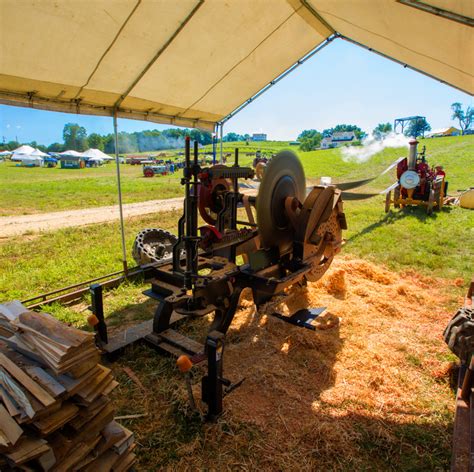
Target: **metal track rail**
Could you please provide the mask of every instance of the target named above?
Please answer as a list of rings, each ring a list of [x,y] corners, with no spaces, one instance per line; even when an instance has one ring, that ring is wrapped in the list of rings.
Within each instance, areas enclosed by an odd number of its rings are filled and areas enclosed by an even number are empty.
[[[127,280],[133,280],[145,275],[150,266],[142,267],[139,266],[129,269],[127,273],[123,270],[111,273],[75,284],[64,287],[27,299],[20,302],[28,308],[33,309],[45,305],[51,304],[55,302],[62,303],[69,303],[81,299],[84,294],[88,293],[91,284],[95,283],[99,283],[105,288],[112,288],[116,287]]]

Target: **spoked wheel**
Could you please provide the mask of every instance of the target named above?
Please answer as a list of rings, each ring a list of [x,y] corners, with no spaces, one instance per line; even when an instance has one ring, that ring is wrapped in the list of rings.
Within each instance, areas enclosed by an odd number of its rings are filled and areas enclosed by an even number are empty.
[[[436,204],[434,208],[435,210],[436,211],[440,211],[443,205],[443,201],[442,190],[443,183],[441,183],[436,185],[434,192],[434,200]]]
[[[432,187],[430,190],[427,208],[426,209],[427,214],[430,215],[433,213],[433,209],[435,204],[435,191]]]
[[[148,178],[153,177],[154,177],[154,171],[151,169],[146,169],[144,172],[144,176]]]
[[[400,203],[398,203],[399,198],[400,200],[401,191],[400,193],[400,188],[398,185],[394,190],[394,207],[398,209],[399,207],[400,209]]]
[[[385,213],[388,213],[390,209],[391,201],[391,191],[389,191],[388,193],[387,191],[385,202]]]
[[[139,232],[133,244],[132,256],[137,264],[141,265],[153,262],[159,262],[171,256],[173,250],[173,246],[177,241],[177,237],[167,231],[157,228],[149,228]]]

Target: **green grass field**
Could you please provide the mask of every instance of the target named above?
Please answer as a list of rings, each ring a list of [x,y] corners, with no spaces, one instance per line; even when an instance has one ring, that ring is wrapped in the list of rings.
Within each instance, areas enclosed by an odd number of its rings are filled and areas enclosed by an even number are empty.
[[[361,394],[347,397],[343,402],[322,400],[319,396],[305,414],[313,423],[297,433],[290,433],[283,443],[268,432],[287,428],[284,409],[302,403],[299,396],[290,396],[280,389],[274,392],[280,406],[268,428],[238,416],[248,404],[236,405],[232,395],[224,399],[229,412],[214,426],[203,426],[188,410],[184,383],[172,360],[157,355],[150,348],[134,346],[112,367],[120,385],[112,395],[120,414],[147,414],[142,418],[124,422],[137,435],[138,470],[226,468],[230,463],[245,470],[286,468],[292,470],[448,470],[454,399],[445,374],[434,378],[432,371],[433,364],[442,365],[454,360],[440,340],[441,318],[455,309],[471,277],[474,241],[474,211],[453,207],[428,217],[422,208],[409,208],[384,214],[384,198],[380,196],[368,200],[345,203],[348,228],[343,254],[366,259],[400,272],[416,272],[436,279],[426,279],[426,288],[413,288],[416,306],[430,299],[430,284],[435,291],[433,313],[428,310],[424,321],[408,312],[399,318],[383,313],[365,321],[352,315],[350,301],[343,317],[340,339],[332,329],[322,333],[324,341],[313,341],[312,335],[284,331],[285,340],[292,336],[295,350],[288,357],[289,366],[302,366],[314,376],[314,382],[326,379],[324,390],[331,387],[331,379],[340,377],[339,388],[353,388],[359,374],[360,385],[376,385],[388,401],[373,405]],[[0,240],[0,302],[25,298],[121,269],[121,256],[119,226],[116,222],[67,229]],[[53,169],[22,169],[0,164],[1,208],[5,215],[109,204],[116,202],[114,166],[76,171]],[[322,175],[343,181],[376,175],[397,157],[406,153],[405,149],[386,149],[365,163],[345,162],[337,149],[300,154],[308,179],[316,179]],[[429,161],[445,165],[451,191],[474,185],[474,136],[460,138],[446,138],[426,141]],[[123,285],[105,295],[104,304],[109,326],[125,326],[152,316],[156,303],[140,293],[149,286],[138,282]],[[141,178],[141,167],[123,166],[125,201],[136,201],[182,195],[178,177],[147,179]],[[304,392],[308,386],[290,372],[265,367],[266,357],[254,366],[262,375],[250,376],[242,390],[252,389],[253,382],[263,382],[254,398],[256,402],[270,391],[275,378]],[[180,212],[130,218],[125,225],[129,264],[133,265],[130,248],[139,229],[156,226],[175,231]],[[54,305],[44,309],[66,322],[85,328],[89,299],[73,307]],[[229,349],[251,339],[269,339],[276,326],[253,330],[249,325],[229,334]],[[388,363],[400,358],[390,371],[373,350],[377,342],[390,352]],[[393,181],[393,173],[374,181],[364,191],[381,190]],[[144,386],[145,394],[122,369],[131,367]],[[193,333],[203,334],[207,326],[204,319],[188,326]],[[262,344],[257,352],[264,357],[282,347]],[[398,348],[391,350],[381,341],[378,327]],[[364,299],[371,310],[379,302],[376,297]],[[396,396],[404,385],[405,392],[414,392],[410,398]],[[406,327],[399,340],[397,326],[404,323]],[[238,380],[241,369],[234,367],[233,381]],[[313,355],[319,360],[308,364],[307,354]],[[242,154],[243,164],[251,159]],[[358,293],[364,292],[365,286],[358,286]],[[197,387],[199,375],[192,378]],[[249,351],[259,346],[250,344]]]
[[[423,273],[440,277],[469,279],[472,275],[472,248],[474,244],[474,211],[448,207],[428,218],[423,208],[410,208],[384,214],[384,196],[357,202],[346,202],[345,207],[349,228],[345,235],[347,241],[346,252],[384,264],[393,269],[402,270],[411,268]],[[120,268],[119,230],[116,224],[102,224],[79,228],[72,228],[55,232],[17,238],[0,242],[0,298],[5,300],[47,290],[112,271]],[[32,206],[38,211],[51,211],[74,207],[110,204],[116,202],[114,164],[99,169],[68,170],[35,168],[31,169],[16,168],[1,163],[0,170],[6,178],[2,178],[1,207],[6,214],[20,214]],[[344,162],[339,150],[316,151],[300,154],[308,178],[314,179],[322,175],[331,176],[336,180],[348,180],[375,175],[396,158],[405,153],[405,149],[386,149],[364,163]],[[443,164],[446,169],[451,191],[473,185],[474,153],[474,136],[426,140],[429,161]],[[173,177],[142,178],[140,166],[122,165],[124,202],[156,198],[163,198],[182,195],[178,172]],[[137,231],[146,226],[162,226],[175,231],[177,216],[160,215],[130,220],[127,224],[128,249]],[[363,189],[380,191],[394,180],[392,171]]]
[[[118,203],[116,169],[114,161],[98,168],[73,169],[47,168],[28,168],[18,167],[13,163],[9,161],[0,164],[0,216],[28,214],[113,205]],[[142,166],[124,165],[120,165],[123,202],[128,203],[181,196],[182,192],[178,174],[145,178],[142,172]]]

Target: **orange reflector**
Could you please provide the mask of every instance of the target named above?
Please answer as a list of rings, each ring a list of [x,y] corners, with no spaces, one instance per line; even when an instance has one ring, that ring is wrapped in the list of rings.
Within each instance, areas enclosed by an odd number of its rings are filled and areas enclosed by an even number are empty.
[[[189,357],[185,355],[181,355],[177,360],[177,366],[182,373],[186,373],[187,372],[191,369],[193,365]]]
[[[88,315],[87,321],[89,325],[93,327],[97,325],[99,323],[99,319],[93,314],[89,316]]]

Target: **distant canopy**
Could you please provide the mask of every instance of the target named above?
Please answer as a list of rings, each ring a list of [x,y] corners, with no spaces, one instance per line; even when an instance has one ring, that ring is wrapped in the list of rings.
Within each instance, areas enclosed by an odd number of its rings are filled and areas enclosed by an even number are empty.
[[[473,14],[474,2],[470,0],[430,0],[419,2],[412,0],[182,0],[96,0],[92,2],[44,0],[1,0],[2,54],[0,60],[0,103],[74,113],[112,115],[115,111],[122,117],[213,130],[215,125],[316,47],[331,39],[341,36],[387,56],[468,93],[474,93]],[[31,30],[48,31],[43,35],[32,35]]]

